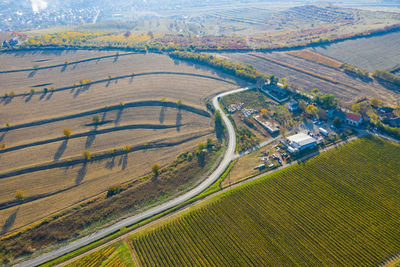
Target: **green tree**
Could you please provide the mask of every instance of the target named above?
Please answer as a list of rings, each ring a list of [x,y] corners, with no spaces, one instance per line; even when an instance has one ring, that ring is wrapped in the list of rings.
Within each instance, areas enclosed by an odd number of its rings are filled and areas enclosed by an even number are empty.
[[[177,106],[180,107],[183,105],[183,101],[180,99],[178,100],[177,101]]]
[[[319,93],[319,89],[318,88],[314,88],[313,90],[312,88],[312,93],[315,94]]]
[[[214,114],[214,118],[216,134],[217,138],[220,139],[224,136],[224,126],[221,112],[218,110],[216,110]]]
[[[16,200],[19,201],[23,201],[25,197],[25,195],[23,191],[21,190],[17,190],[15,196]]]
[[[273,85],[277,85],[277,84],[279,80],[275,75],[271,75],[269,81],[270,79],[270,84]]]
[[[63,134],[68,138],[70,137],[72,133],[70,129],[66,128],[63,130]]]
[[[152,168],[152,172],[155,178],[156,177],[159,175],[160,166],[158,164],[154,164]]]
[[[83,153],[83,158],[87,161],[89,161],[91,158],[91,152],[87,150],[86,149]]]
[[[98,123],[100,122],[100,117],[98,115],[94,115],[92,118],[93,123],[97,124]]]
[[[339,128],[341,127],[341,121],[339,117],[335,117],[332,122],[332,123],[334,127]]]
[[[379,107],[382,106],[382,101],[377,98],[371,98],[370,101],[370,105],[375,107]]]
[[[117,194],[121,192],[122,190],[120,186],[118,185],[112,185],[114,186],[110,186],[107,192],[107,196],[106,196],[107,198]]]

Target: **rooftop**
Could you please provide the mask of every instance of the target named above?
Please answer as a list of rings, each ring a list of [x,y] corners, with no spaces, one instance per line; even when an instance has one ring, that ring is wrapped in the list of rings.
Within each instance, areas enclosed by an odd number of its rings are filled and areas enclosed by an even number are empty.
[[[291,143],[295,143],[299,145],[299,146],[303,146],[316,142],[316,139],[308,135],[303,133],[299,133],[299,134],[294,135],[287,138]]]
[[[361,121],[361,116],[357,115],[358,114],[348,113],[346,116],[347,119],[352,120],[357,122]]]

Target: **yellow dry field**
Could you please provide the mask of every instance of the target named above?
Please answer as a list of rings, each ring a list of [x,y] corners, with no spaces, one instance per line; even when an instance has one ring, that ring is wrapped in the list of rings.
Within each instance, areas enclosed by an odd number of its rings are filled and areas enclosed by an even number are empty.
[[[94,84],[90,86],[27,96],[17,96],[11,99],[0,99],[0,142],[5,142],[8,150],[0,152],[0,224],[3,234],[10,232],[106,191],[110,186],[136,179],[150,172],[153,164],[166,165],[175,159],[179,153],[190,150],[200,142],[210,137],[214,137],[212,119],[184,109],[156,106],[126,107],[121,109],[95,113],[48,123],[33,123],[44,119],[59,118],[109,106],[146,100],[160,100],[165,97],[167,101],[176,102],[179,98],[186,105],[205,110],[204,100],[218,92],[237,88],[243,84],[232,78],[201,66],[196,66],[182,62],[177,62],[164,55],[152,54],[135,54],[89,61],[67,66],[27,72],[0,73],[0,94],[13,91],[17,94],[35,88],[36,92],[52,87],[59,88],[78,83],[80,79],[96,80],[135,73],[139,76]],[[82,51],[60,51],[54,52],[45,51],[41,52],[24,52],[0,54],[1,67],[0,71],[27,68],[35,64],[45,66],[102,56],[112,55],[116,52]],[[125,154],[85,163],[73,164],[63,167],[23,172],[12,174],[17,170],[24,170],[42,165],[47,166],[57,162],[66,162],[70,159],[82,157],[84,149],[96,154],[122,148],[126,145],[132,147],[152,142],[175,143],[173,146],[135,151]],[[24,190],[26,202],[22,203],[14,203],[16,190]],[[12,125],[30,124],[24,128],[6,130],[6,122]],[[63,128],[69,128],[73,134],[69,140],[63,139]],[[96,114],[102,123],[95,126],[92,120]]]

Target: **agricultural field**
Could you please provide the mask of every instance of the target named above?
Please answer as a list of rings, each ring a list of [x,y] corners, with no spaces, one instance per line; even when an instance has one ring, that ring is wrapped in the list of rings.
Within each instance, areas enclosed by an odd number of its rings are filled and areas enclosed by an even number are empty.
[[[324,46],[311,48],[314,51],[323,55],[330,57],[339,61],[348,63],[357,67],[365,69],[371,72],[376,69],[389,70],[400,62],[400,53],[398,52],[400,49],[400,33],[399,31],[388,34],[354,40],[349,40],[333,44],[325,45]]]
[[[47,50],[32,52],[1,53],[0,82],[0,143],[6,146],[0,150],[0,223],[2,235],[15,231],[50,215],[69,208],[104,192],[111,186],[135,180],[151,172],[151,166],[156,163],[164,167],[171,162],[182,152],[191,150],[199,143],[215,137],[212,118],[203,102],[215,93],[243,86],[243,82],[205,67],[186,63],[158,54],[140,54],[99,51],[75,51]],[[15,196],[18,189],[24,192],[24,201],[18,201]],[[89,153],[89,158],[84,159],[83,153],[86,149]],[[70,134],[66,135],[63,129],[70,129]]]
[[[78,261],[68,264],[64,265],[68,267],[101,266],[134,266],[135,264],[132,258],[129,246],[126,242],[122,242],[117,245],[114,245],[106,247],[81,259]]]
[[[223,54],[221,55],[235,61],[241,61],[247,64],[251,64],[261,72],[272,74],[278,77],[285,77],[291,88],[311,92],[313,88],[318,88],[323,93],[332,93],[345,101],[351,101],[360,96],[376,97],[388,103],[395,103],[400,100],[400,96],[399,92],[385,87],[372,79],[367,81],[349,75],[340,70],[336,70],[329,66],[324,65],[314,61],[296,56],[289,53],[281,52],[274,52],[270,53],[237,53]]]
[[[137,261],[144,266],[167,265],[176,266],[188,265],[205,266],[214,265],[325,265],[343,265],[347,266],[376,265],[385,259],[398,252],[400,247],[398,222],[400,218],[399,214],[400,170],[400,146],[369,136],[329,151],[302,163],[277,172],[260,179],[217,196],[189,210],[180,217],[167,220],[134,235],[130,239],[131,245],[135,252]]]

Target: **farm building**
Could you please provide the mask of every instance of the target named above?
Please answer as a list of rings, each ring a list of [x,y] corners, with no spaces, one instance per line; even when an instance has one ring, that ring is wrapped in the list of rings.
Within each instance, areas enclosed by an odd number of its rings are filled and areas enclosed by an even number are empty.
[[[258,123],[264,128],[271,134],[278,134],[280,130],[279,125],[276,124],[272,122],[264,120],[261,116],[257,115],[258,116],[254,116],[254,118],[257,122]]]
[[[362,122],[362,117],[358,115],[352,113],[348,113],[346,116],[345,121],[345,123],[349,125],[358,127]]]
[[[288,146],[288,151],[293,154],[293,153],[297,153],[306,149],[314,148],[317,144],[317,140],[312,137],[308,135],[303,133],[299,133],[299,134],[294,135],[287,138]]]

